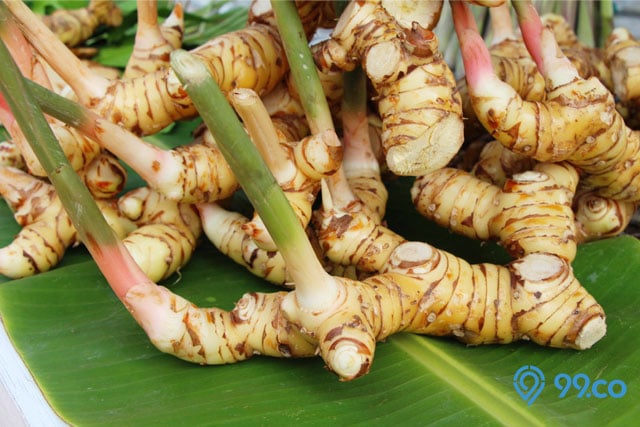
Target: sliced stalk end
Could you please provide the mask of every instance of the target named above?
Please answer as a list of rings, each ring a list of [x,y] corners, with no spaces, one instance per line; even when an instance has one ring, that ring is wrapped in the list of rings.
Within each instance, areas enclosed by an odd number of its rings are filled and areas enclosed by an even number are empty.
[[[583,350],[591,348],[596,343],[602,339],[606,334],[606,321],[604,317],[600,316],[596,316],[583,325],[575,341],[575,345],[576,349]]]
[[[338,342],[330,351],[327,357],[326,362],[335,373],[339,376],[342,381],[347,381],[352,380],[368,373],[372,362],[372,358],[369,349],[362,348],[361,346],[350,340],[346,339]]]

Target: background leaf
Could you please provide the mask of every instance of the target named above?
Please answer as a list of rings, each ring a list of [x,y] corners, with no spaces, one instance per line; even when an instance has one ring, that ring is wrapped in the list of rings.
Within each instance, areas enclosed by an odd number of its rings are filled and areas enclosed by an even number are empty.
[[[583,245],[575,262],[576,274],[608,312],[608,335],[592,349],[582,352],[544,348],[528,343],[500,346],[467,347],[453,340],[399,334],[379,344],[370,375],[345,384],[323,369],[322,359],[286,360],[258,357],[235,365],[204,367],[190,364],[158,352],[109,289],[93,262],[81,248],[72,249],[59,268],[37,276],[0,284],[0,312],[9,335],[49,402],[65,421],[74,425],[197,425],[233,423],[323,425],[327,423],[385,425],[401,420],[404,424],[541,425],[603,425],[628,425],[639,417],[640,355],[635,339],[640,333],[639,308],[640,242],[629,236]],[[178,281],[171,277],[166,284],[174,291],[200,305],[228,308],[246,291],[270,292],[274,289],[227,260],[206,242],[202,244]],[[439,229],[415,213],[409,203],[408,179],[389,182],[392,199],[388,219],[391,227],[407,237],[449,247],[477,260],[502,262],[507,258],[496,245],[481,245]],[[554,375],[585,373],[591,380],[624,381],[628,390],[622,398],[577,397],[579,390],[574,388],[562,399],[553,384]],[[546,387],[535,402],[528,407],[513,388],[513,374],[523,365],[536,365],[546,374]],[[2,224],[8,223],[7,210],[2,211]],[[9,238],[2,229],[1,241]]]

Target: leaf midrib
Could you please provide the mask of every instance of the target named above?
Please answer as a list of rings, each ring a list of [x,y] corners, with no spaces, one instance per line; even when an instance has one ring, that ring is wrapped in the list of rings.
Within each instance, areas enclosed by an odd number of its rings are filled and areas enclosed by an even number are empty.
[[[402,350],[427,371],[439,378],[469,400],[473,405],[501,424],[507,426],[549,426],[549,420],[544,420],[524,408],[501,389],[493,385],[480,375],[467,367],[455,357],[439,348],[435,343],[424,337],[410,334],[397,334],[392,341],[393,345]]]

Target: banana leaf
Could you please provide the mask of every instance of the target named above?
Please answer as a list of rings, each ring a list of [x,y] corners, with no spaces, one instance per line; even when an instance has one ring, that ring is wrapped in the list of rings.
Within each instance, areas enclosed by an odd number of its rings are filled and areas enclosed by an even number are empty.
[[[52,408],[68,424],[82,426],[119,425],[217,425],[221,424],[382,425],[398,422],[408,425],[630,425],[640,417],[640,350],[636,338],[640,332],[640,286],[640,241],[626,236],[582,245],[574,264],[576,275],[608,312],[608,335],[588,351],[546,349],[529,343],[468,347],[453,340],[404,334],[396,335],[379,344],[370,374],[345,384],[324,369],[321,358],[286,360],[258,356],[234,365],[204,367],[183,362],[157,351],[113,294],[86,252],[80,247],[70,250],[59,267],[42,275],[0,283],[0,314],[8,335]],[[166,286],[197,304],[230,309],[245,291],[271,292],[274,288],[231,262],[204,241],[179,276],[168,279]],[[486,261],[504,263],[509,259],[497,245],[474,242],[437,228],[413,211],[408,193],[409,179],[388,181],[391,198],[388,216],[389,226],[406,237],[429,242],[475,262]],[[0,211],[0,244],[5,245],[16,231],[9,211],[4,205]],[[514,378],[520,369],[533,366],[545,375],[544,387],[535,386],[533,376],[521,377],[514,388]]]

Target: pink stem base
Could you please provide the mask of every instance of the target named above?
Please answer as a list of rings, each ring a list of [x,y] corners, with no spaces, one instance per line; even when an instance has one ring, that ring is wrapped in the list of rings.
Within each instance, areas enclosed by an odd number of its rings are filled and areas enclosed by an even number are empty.
[[[454,24],[459,41],[467,82],[470,91],[480,88],[487,82],[496,78],[491,60],[490,53],[484,41],[478,31],[474,18],[465,2],[459,1],[451,2],[453,12]]]
[[[83,242],[93,258],[112,289],[118,298],[126,305],[125,301],[125,297],[128,291],[133,287],[138,284],[151,282],[138,266],[125,247],[122,243],[118,242],[114,244],[99,244],[90,238]]]

